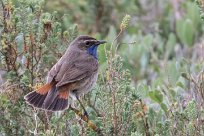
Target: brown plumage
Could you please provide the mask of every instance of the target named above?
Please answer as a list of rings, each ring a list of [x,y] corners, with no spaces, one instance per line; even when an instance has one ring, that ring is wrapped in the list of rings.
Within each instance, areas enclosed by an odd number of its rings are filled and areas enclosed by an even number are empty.
[[[72,42],[65,53],[55,65],[51,69],[48,74],[47,83],[39,89],[28,94],[25,97],[26,102],[31,105],[35,107],[53,111],[58,111],[66,109],[68,106],[68,99],[70,95],[74,98],[86,93],[91,90],[91,89],[96,82],[98,74],[98,70],[97,49],[98,45],[105,43],[104,41],[99,41],[89,36],[79,36]]]

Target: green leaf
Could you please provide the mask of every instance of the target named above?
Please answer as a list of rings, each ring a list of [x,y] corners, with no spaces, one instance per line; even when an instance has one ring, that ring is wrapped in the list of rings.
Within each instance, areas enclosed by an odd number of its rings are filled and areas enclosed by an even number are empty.
[[[186,45],[187,43],[188,46],[192,46],[194,41],[194,28],[192,20],[188,19],[187,20],[186,19],[184,23],[183,26],[184,24],[183,29],[183,33],[184,39],[183,39]]]
[[[199,9],[197,5],[192,2],[187,2],[187,6],[186,10],[187,8],[186,14],[186,18],[190,19],[193,23],[194,28],[197,29],[199,24],[201,23],[200,15],[199,14]]]
[[[25,74],[24,74],[20,81],[22,83],[26,85],[29,85],[29,80],[30,82],[29,77]]]
[[[180,75],[179,71],[177,70],[176,63],[175,61],[168,63],[166,67],[166,72],[163,74],[169,76],[167,77],[170,84],[174,86],[175,84],[176,86],[176,83]]]
[[[144,83],[139,83],[137,86],[137,93],[143,98],[147,97],[148,95],[148,86]]]
[[[176,94],[174,89],[172,88],[170,88],[169,91],[173,98],[174,98]]]
[[[168,109],[166,105],[167,104],[161,103],[160,104],[160,105],[162,109],[166,114],[168,110]]]
[[[182,77],[188,80],[189,80],[189,77],[187,73],[182,72],[181,75]]]
[[[176,32],[180,40],[183,42],[183,38],[184,40],[183,35],[183,33],[184,29],[183,31],[184,27],[183,29],[184,20],[182,19],[180,19],[176,21]]]
[[[155,97],[158,101],[158,103],[161,103],[163,100],[163,96],[160,91],[156,90],[155,91]]]
[[[160,91],[156,90],[154,91],[149,92],[149,95],[152,100],[158,103],[162,103],[163,99],[163,96]]]
[[[183,43],[189,46],[192,46],[194,41],[195,30],[193,24],[192,20],[188,19],[180,19],[176,21],[176,32],[178,35],[178,36],[182,43]]]
[[[184,88],[184,87],[183,83],[179,81],[179,82],[176,83],[176,86],[178,86],[182,88]]]
[[[172,52],[176,44],[176,38],[175,34],[171,33],[170,33],[168,37],[168,39],[167,44],[166,44],[168,49],[169,49],[170,52]]]
[[[150,98],[155,101],[156,101],[155,94],[154,96],[154,91],[150,91],[149,94]]]

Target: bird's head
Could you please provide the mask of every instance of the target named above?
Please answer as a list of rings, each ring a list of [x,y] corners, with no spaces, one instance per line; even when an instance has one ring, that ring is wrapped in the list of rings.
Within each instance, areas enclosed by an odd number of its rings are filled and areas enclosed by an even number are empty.
[[[84,51],[91,55],[95,58],[97,59],[98,58],[97,53],[97,49],[99,45],[106,43],[106,41],[98,40],[97,40],[94,38],[89,36],[83,35],[82,36],[78,36],[73,42],[71,45],[81,50],[82,51]]]

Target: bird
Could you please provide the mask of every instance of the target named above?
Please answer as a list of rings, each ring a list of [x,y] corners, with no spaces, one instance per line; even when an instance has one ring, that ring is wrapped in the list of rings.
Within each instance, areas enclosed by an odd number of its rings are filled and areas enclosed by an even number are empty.
[[[43,86],[38,89],[31,92],[24,96],[24,98],[27,104],[37,108],[49,111],[62,111],[68,109],[69,105],[68,103],[68,99],[71,98],[78,101],[80,96],[89,92],[96,83],[98,76],[98,71],[99,67],[97,50],[99,46],[107,42],[102,40],[97,40],[91,36],[85,35],[81,35],[76,38],[71,42],[63,56],[59,59],[57,63],[53,66],[49,72],[48,71],[47,82]],[[80,101],[79,101],[83,109],[85,109]]]

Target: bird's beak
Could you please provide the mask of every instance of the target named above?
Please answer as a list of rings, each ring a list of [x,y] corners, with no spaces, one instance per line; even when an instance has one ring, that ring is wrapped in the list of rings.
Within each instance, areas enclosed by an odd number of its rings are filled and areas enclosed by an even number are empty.
[[[103,44],[108,42],[105,42],[107,41],[102,40],[98,40],[97,45]]]

